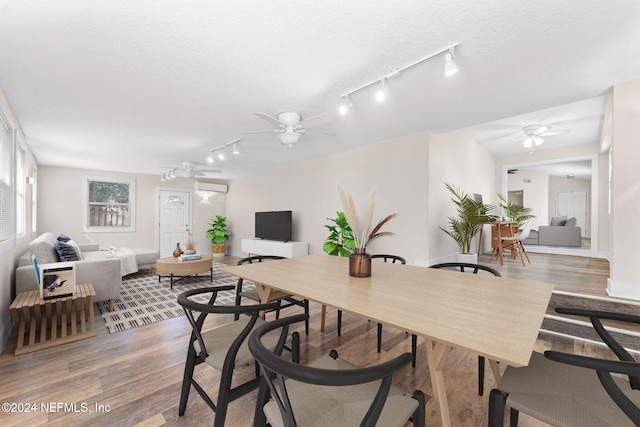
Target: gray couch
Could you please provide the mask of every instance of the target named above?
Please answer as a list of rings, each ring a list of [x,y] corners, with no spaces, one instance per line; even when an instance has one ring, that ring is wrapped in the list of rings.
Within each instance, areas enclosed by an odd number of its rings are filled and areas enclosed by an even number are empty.
[[[98,244],[90,243],[86,244],[77,244],[82,254],[82,260],[74,261],[76,268],[76,283],[92,283],[96,293],[95,301],[110,301],[110,308],[112,307],[113,299],[119,297],[121,285],[121,262],[119,258],[115,258],[110,251],[100,249]],[[28,244],[29,250],[20,257],[16,271],[16,293],[38,289],[37,281],[30,254],[35,254],[39,264],[45,264],[59,262],[58,254],[55,248],[56,237],[51,233],[45,233]],[[139,270],[155,268],[155,262],[159,257],[159,253],[146,249],[134,249]]]
[[[538,230],[531,230],[528,238],[523,241],[524,245],[559,246],[568,247],[580,247],[582,242],[581,227],[575,225],[575,218],[568,219],[561,217],[554,217],[549,226],[540,226]]]

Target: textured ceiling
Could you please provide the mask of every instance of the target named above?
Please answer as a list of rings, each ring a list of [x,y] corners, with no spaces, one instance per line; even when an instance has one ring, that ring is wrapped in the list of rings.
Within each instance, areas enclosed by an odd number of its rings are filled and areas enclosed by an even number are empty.
[[[512,142],[521,126],[544,120],[557,128],[571,128],[572,143],[597,142],[603,95],[614,84],[640,77],[640,1],[560,0],[470,2],[465,0],[405,1],[395,5],[374,1],[248,1],[228,2],[204,0],[181,2],[166,0],[63,0],[47,2],[32,0],[0,0],[0,83],[40,164],[157,174],[184,161],[204,162],[209,150],[242,136],[241,154],[214,166],[223,172],[215,176],[226,179],[399,136],[427,130],[438,132],[466,127],[495,153],[506,153],[522,144]],[[353,94],[354,107],[345,118],[336,113],[340,95],[458,41],[456,59],[460,72],[444,79],[442,57],[419,64],[390,79],[388,99],[380,104],[373,100],[374,87]],[[275,115],[283,111],[299,111],[304,118],[329,113],[331,118],[309,123],[334,132],[334,136],[307,132],[292,149],[282,145],[274,133],[240,135],[244,131],[274,128],[272,124],[254,115],[255,111]],[[572,105],[583,108],[590,120],[569,109]]]

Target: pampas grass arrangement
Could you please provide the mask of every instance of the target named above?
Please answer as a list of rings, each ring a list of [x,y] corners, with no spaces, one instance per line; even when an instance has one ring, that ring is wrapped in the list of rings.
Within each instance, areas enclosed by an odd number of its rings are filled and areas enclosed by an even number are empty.
[[[352,197],[343,188],[338,182],[337,187],[347,222],[351,228],[355,241],[356,249],[365,249],[368,244],[379,237],[386,236],[393,236],[393,232],[380,231],[384,224],[399,215],[394,213],[380,220],[375,227],[371,228],[375,206],[376,190],[375,186],[371,188],[368,198],[365,211],[363,217],[362,226],[360,223],[359,217]]]

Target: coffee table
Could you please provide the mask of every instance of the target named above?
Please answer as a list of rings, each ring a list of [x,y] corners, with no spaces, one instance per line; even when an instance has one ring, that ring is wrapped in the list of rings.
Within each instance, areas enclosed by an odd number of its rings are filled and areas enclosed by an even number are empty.
[[[161,258],[156,261],[156,269],[160,282],[162,277],[170,277],[170,284],[172,290],[173,288],[173,284],[186,277],[203,273],[209,272],[211,283],[213,278],[212,265],[212,256],[202,254],[200,259],[183,261],[176,257],[169,257]],[[179,278],[176,280],[173,278]]]

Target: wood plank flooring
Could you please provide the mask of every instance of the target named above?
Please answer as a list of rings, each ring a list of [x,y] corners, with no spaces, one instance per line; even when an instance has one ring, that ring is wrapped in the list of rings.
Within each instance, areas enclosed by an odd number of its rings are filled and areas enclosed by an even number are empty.
[[[97,337],[16,357],[13,353],[17,334],[15,330],[0,356],[0,401],[21,405],[29,404],[30,412],[0,412],[0,425],[5,426],[81,426],[196,426],[213,424],[213,414],[193,389],[185,416],[178,417],[178,403],[190,326],[183,317],[113,334],[108,333],[100,316],[96,314]],[[302,337],[303,360],[314,359],[336,348],[342,357],[359,366],[379,363],[403,352],[410,352],[410,336],[389,327],[384,327],[382,353],[376,353],[376,324],[344,313],[342,336],[338,337],[336,331],[336,311],[328,308],[326,332],[320,333],[320,305],[311,302],[310,334]],[[523,268],[519,260],[506,259],[503,268],[495,261],[491,264],[507,276],[555,282],[558,289],[603,296],[609,271],[607,260],[530,253],[532,263]],[[487,422],[488,395],[495,382],[487,366],[484,397],[477,395],[477,356],[453,349],[445,367],[445,378],[453,426],[484,426]],[[417,368],[406,367],[393,379],[396,384],[408,390],[421,389],[427,396],[427,425],[436,425],[424,342],[419,340]],[[227,426],[251,426],[255,392],[231,404],[227,419]],[[211,384],[210,392],[214,397],[219,374],[208,367],[202,366],[196,372],[201,383]],[[253,376],[253,367],[239,369],[238,381]],[[520,426],[540,426],[544,424],[522,415]],[[539,348],[546,348],[563,345],[540,339]],[[234,264],[237,258],[225,257],[224,262]],[[488,256],[482,255],[479,262],[488,264]],[[286,309],[294,313],[300,309]],[[57,405],[67,403],[67,408]]]

